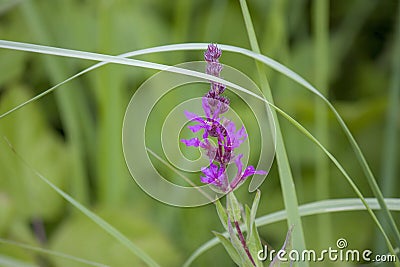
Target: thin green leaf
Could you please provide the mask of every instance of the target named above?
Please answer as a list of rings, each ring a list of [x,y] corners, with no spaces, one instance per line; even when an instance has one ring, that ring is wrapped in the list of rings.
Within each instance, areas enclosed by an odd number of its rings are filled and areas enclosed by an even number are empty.
[[[256,265],[259,266],[263,266],[263,265],[258,259],[258,253],[261,249],[262,251],[262,245],[257,228],[257,227],[254,221],[252,225],[252,231],[249,235],[249,239],[247,243],[249,248],[249,250],[254,260],[255,258],[256,260]]]
[[[233,192],[229,192],[227,195],[227,209],[228,217],[233,219],[234,221],[239,222],[240,222],[241,218],[241,208],[239,203],[236,197]]]
[[[221,222],[223,225],[226,231],[228,230],[228,216],[226,211],[222,205],[219,200],[216,200],[215,202],[217,213]]]
[[[247,234],[246,238],[246,242],[248,242],[250,238],[252,225],[254,222],[251,218],[251,211],[247,204],[246,206],[245,204],[245,222]]]
[[[288,231],[283,245],[282,246],[280,250],[285,251],[287,251],[291,245],[290,246],[292,235],[293,225]],[[277,254],[272,261],[269,266],[269,267],[273,267],[277,265],[280,266],[280,263],[279,259],[278,254]]]
[[[218,238],[219,241],[224,247],[231,258],[237,265],[240,265],[241,261],[240,257],[238,253],[233,246],[229,240],[223,235],[217,232],[213,231],[214,235]]]
[[[252,204],[251,212],[250,216],[251,220],[250,225],[251,226],[249,230],[249,235],[251,235],[252,230],[252,226],[255,220],[261,195],[261,191],[257,189],[255,197]]]

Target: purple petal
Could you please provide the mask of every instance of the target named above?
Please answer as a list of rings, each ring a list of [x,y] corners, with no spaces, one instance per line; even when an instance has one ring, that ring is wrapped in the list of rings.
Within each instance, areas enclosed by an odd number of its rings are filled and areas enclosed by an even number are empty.
[[[202,100],[202,106],[204,111],[207,118],[211,118],[211,108],[207,97],[203,97]]]
[[[202,168],[202,172],[206,175],[205,176],[201,176],[201,181],[204,183],[213,184],[219,187],[223,190],[226,189],[227,184],[227,180],[225,172],[225,168],[221,168],[216,165],[212,163],[211,163],[209,167],[208,168],[206,167]]]
[[[197,138],[193,138],[188,140],[184,139],[179,140],[184,143],[186,146],[190,146],[199,147],[201,143],[199,139]]]
[[[230,138],[233,138],[234,134],[235,136],[236,127],[234,123],[234,122],[227,120],[227,122],[225,126],[225,128]]]
[[[246,138],[247,136],[244,126],[242,126],[242,127],[236,134],[237,138]]]
[[[204,174],[208,177],[211,178],[215,178],[218,168],[218,166],[212,163],[211,163],[209,167],[204,167],[201,169]]]
[[[201,116],[198,115],[194,113],[188,111],[184,111],[185,115],[188,119],[188,120],[202,122],[204,121]]]
[[[258,170],[257,172],[253,166],[248,166],[245,171],[244,171],[242,175],[242,179],[243,179],[249,176],[256,174],[263,175],[267,174],[267,172],[262,170]]]
[[[228,133],[232,147],[232,148],[236,148],[240,146],[245,140],[247,137],[247,135],[244,126],[242,126],[236,133],[236,128],[234,123],[233,122],[229,122],[226,127],[226,129]]]
[[[206,152],[207,157],[211,160],[209,161],[212,162],[214,160],[216,153],[217,148],[211,144],[208,140],[209,139],[206,139],[202,142],[200,142],[200,147],[204,149]]]
[[[215,183],[215,179],[213,178],[201,176],[200,179],[202,183],[205,183],[210,184]]]
[[[206,128],[202,125],[194,125],[192,126],[188,126],[188,127],[192,132],[196,132],[201,131],[199,130]]]
[[[235,163],[237,167],[238,171],[237,172],[237,176],[241,176],[243,165],[241,161],[241,160],[243,156],[243,154],[239,154],[235,159]]]

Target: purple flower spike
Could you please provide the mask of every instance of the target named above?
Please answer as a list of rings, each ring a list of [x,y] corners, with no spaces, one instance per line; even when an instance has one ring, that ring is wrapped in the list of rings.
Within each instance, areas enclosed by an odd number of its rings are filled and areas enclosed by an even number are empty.
[[[205,61],[210,62],[218,62],[219,57],[221,56],[222,52],[217,46],[216,44],[209,44],[207,49],[204,54],[204,57]]]
[[[222,189],[226,188],[227,180],[226,174],[225,172],[225,168],[221,167],[219,167],[215,164],[211,163],[209,167],[207,169],[206,167],[202,168],[202,172],[206,175],[205,176],[201,176],[201,182],[209,184],[213,184],[218,187]]]
[[[205,176],[201,176],[201,182],[214,185],[218,190],[225,193],[236,188],[248,177],[255,174],[264,175],[268,172],[261,170],[257,171],[253,166],[249,166],[243,170],[243,165],[241,161],[243,153],[235,157],[234,149],[238,148],[247,139],[247,134],[244,125],[237,131],[234,122],[220,116],[229,110],[230,100],[221,94],[226,90],[225,85],[210,81],[211,87],[207,94],[202,99],[202,105],[205,116],[200,116],[185,110],[186,117],[192,122],[196,122],[196,124],[187,127],[193,132],[198,132],[204,129],[203,136],[203,140],[198,138],[194,138],[187,140],[180,140],[187,146],[201,147],[205,152],[210,161],[210,165],[201,169]],[[206,73],[219,78],[223,67],[219,62],[219,59],[222,53],[216,44],[210,44],[204,54],[204,58],[207,63]],[[225,171],[227,167],[234,160],[237,167],[237,175],[230,182]]]

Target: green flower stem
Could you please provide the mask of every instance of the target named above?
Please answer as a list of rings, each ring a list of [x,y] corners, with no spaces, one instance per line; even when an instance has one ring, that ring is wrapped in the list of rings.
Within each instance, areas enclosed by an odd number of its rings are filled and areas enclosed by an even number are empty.
[[[243,234],[240,228],[239,222],[238,221],[234,221],[234,224],[238,234],[239,238],[246,253],[251,262],[252,262],[253,266],[256,266],[255,262],[252,256],[251,255],[248,247]]]

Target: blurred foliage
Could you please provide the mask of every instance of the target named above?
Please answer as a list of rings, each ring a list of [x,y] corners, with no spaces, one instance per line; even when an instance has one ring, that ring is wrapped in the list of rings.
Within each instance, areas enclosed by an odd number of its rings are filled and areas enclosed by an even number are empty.
[[[155,71],[111,65],[93,71],[39,100],[0,120],[0,132],[25,159],[54,183],[90,207],[165,266],[178,266],[201,244],[213,237],[211,230],[222,231],[213,205],[197,208],[177,208],[164,205],[142,192],[129,175],[122,154],[121,133],[124,111],[130,98],[141,83]],[[116,54],[164,44],[188,42],[214,42],[249,48],[238,1],[228,0],[171,1],[151,0],[51,0],[34,0],[30,1],[0,0],[0,39],[33,43],[108,54]],[[329,97],[353,132],[375,174],[380,173],[382,159],[383,131],[386,113],[395,20],[398,0],[335,0],[330,3]],[[26,243],[46,247],[115,266],[139,266],[137,260],[97,227],[72,209],[22,165],[4,141],[0,141],[0,236]],[[313,82],[314,64],[311,0],[249,0],[248,4],[263,53],[281,62]],[[4,112],[89,66],[93,62],[10,51],[2,49],[0,53],[0,113]],[[309,141],[284,120],[280,120],[288,150],[300,203],[315,201],[314,148]],[[269,70],[268,75],[277,104],[312,131],[314,121],[314,97],[300,86]],[[372,248],[374,236],[365,234],[375,230],[371,220],[364,211],[333,214],[333,238],[346,237],[353,248]],[[333,118],[329,117],[330,148],[353,177],[367,197],[370,191],[346,139]],[[258,216],[284,208],[276,170],[274,165],[267,180],[261,187],[262,195]],[[68,261],[42,256],[17,248],[0,245],[0,255],[47,266],[72,266]],[[200,51],[147,55],[138,58],[171,65],[186,61],[203,59]],[[225,52],[221,61],[242,71],[258,82],[254,60]],[[222,247],[218,246],[195,261],[194,266],[233,266]],[[331,167],[330,198],[354,197],[353,192],[336,169]],[[259,231],[264,241],[276,248],[283,240],[287,230],[284,222],[263,227]],[[308,248],[318,247],[317,237],[313,233],[317,222],[312,217],[303,219]],[[160,114],[165,114],[184,97],[172,94],[171,100],[157,108]],[[237,197],[249,203],[252,197],[242,186]],[[34,222],[46,231],[46,237],[41,241]],[[154,114],[153,120],[156,128],[161,126],[163,116]],[[157,145],[157,135],[153,134],[149,142]],[[399,197],[400,187],[398,181],[393,185]],[[397,174],[400,163],[396,158]],[[249,126],[249,133],[256,130]]]

